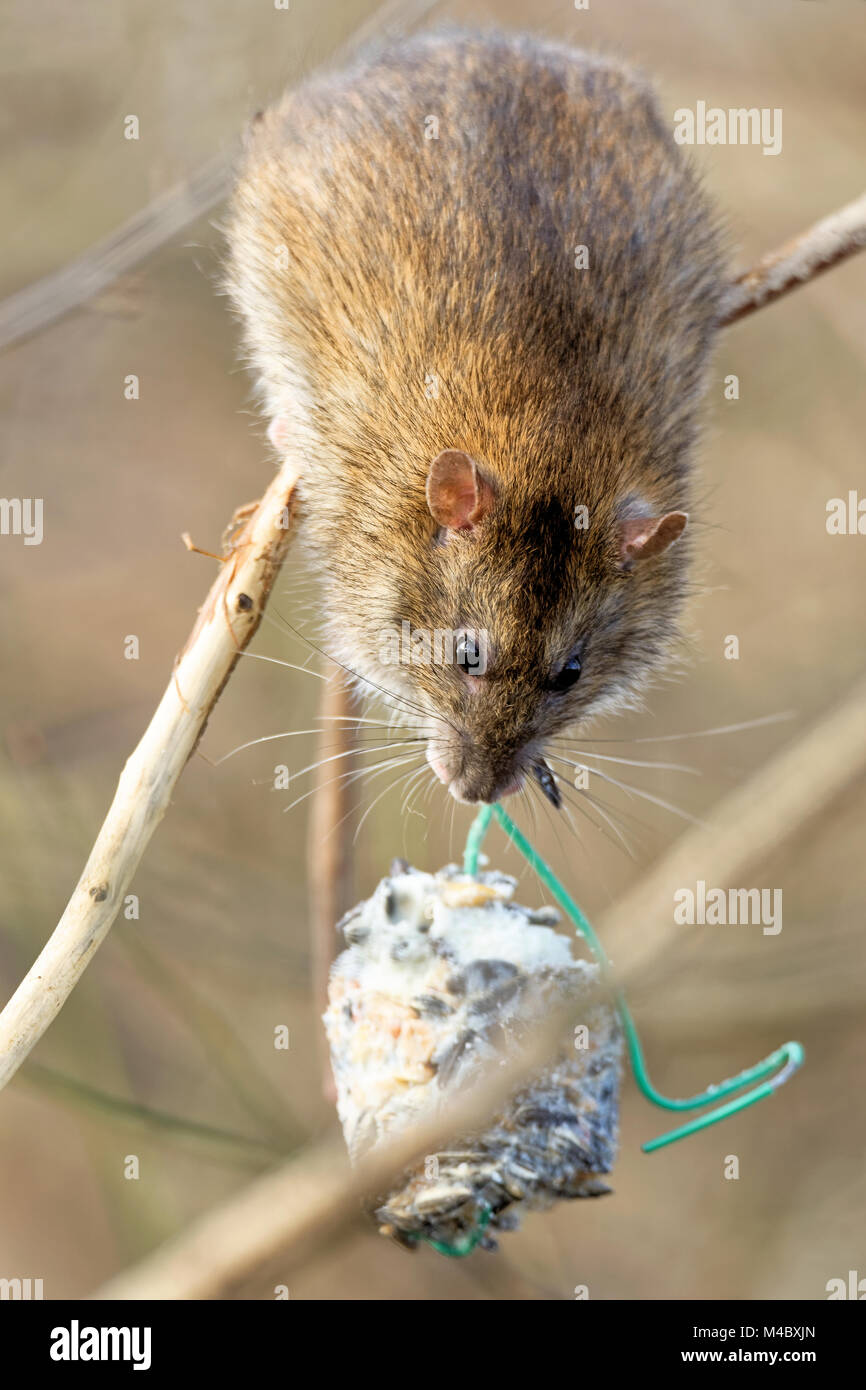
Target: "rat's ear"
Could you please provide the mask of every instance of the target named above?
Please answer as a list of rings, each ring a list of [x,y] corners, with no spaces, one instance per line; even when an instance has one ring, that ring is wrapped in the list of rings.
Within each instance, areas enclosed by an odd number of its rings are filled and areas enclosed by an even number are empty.
[[[675,511],[660,517],[645,517],[620,521],[618,528],[618,540],[621,566],[627,570],[634,564],[651,558],[660,554],[676,541],[685,529],[689,516],[683,512]]]
[[[479,471],[473,459],[462,451],[446,450],[439,455],[430,466],[426,482],[426,499],[429,510],[435,521],[441,526],[453,531],[472,532],[480,525],[493,503],[495,494],[492,486]]]

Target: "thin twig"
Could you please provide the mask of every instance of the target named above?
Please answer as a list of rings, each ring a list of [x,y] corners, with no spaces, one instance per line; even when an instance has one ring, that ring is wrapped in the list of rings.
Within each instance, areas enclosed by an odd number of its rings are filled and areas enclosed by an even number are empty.
[[[229,1160],[260,1171],[280,1153],[279,1147],[272,1142],[221,1129],[183,1116],[179,1116],[106,1092],[41,1065],[31,1064],[24,1075],[28,1085],[56,1097],[73,1108],[90,1110],[118,1124],[134,1125],[152,1133],[176,1138],[181,1141],[191,1140],[215,1148],[217,1159],[224,1150]]]
[[[346,778],[333,775],[333,765],[324,763],[315,771],[316,783],[311,805],[308,838],[308,871],[310,906],[310,934],[314,1004],[317,1016],[325,1010],[330,969],[337,952],[338,936],[335,925],[351,905],[353,864],[350,817],[355,800],[354,786]],[[331,677],[322,694],[320,708],[323,719],[323,729],[320,739],[322,757],[339,757],[354,749],[354,727],[349,720],[355,704],[339,674]],[[336,1095],[324,1030],[319,1030],[323,1092],[332,1103]]]
[[[116,230],[63,267],[8,297],[0,306],[0,350],[48,326],[70,310],[81,306],[103,291],[113,282],[219,203],[228,193],[238,146],[234,145],[211,160],[193,175],[160,195]]]
[[[310,1251],[349,1233],[360,1221],[359,1202],[386,1191],[408,1165],[458,1135],[479,1131],[510,1094],[556,1053],[573,1022],[574,1005],[566,1004],[540,1026],[527,1049],[504,1065],[497,1063],[468,1091],[457,1096],[447,1112],[407,1132],[352,1174],[338,1136],[330,1137],[265,1176],[97,1292],[93,1297],[117,1299],[224,1299],[277,1260],[282,1281]],[[648,878],[633,887],[601,923],[601,935],[612,957],[621,961],[618,980],[635,986],[681,941],[684,928],[673,925],[674,892],[698,875],[715,886],[736,884],[779,846],[813,822],[866,770],[866,680],[861,680],[844,701],[804,736],[796,739],[748,782],[721,802],[707,827],[688,832]]]
[[[119,940],[134,962],[137,976],[148,981],[197,1040],[207,1059],[218,1071],[222,1080],[275,1148],[284,1153],[298,1149],[306,1134],[283,1090],[272,1083],[253,1053],[247,1049],[238,1034],[217,1009],[190,982],[169,966],[139,933],[127,932]]]
[[[233,142],[189,177],[162,193],[113,232],[67,264],[0,302],[0,350],[50,325],[72,309],[79,308],[221,202],[230,190],[234,166],[241,144]],[[343,64],[374,35],[412,32],[433,10],[440,0],[385,0],[331,56],[329,64]]]
[[[728,326],[845,260],[866,246],[866,193],[767,255],[751,268],[738,276],[730,288],[720,321],[722,326]]]

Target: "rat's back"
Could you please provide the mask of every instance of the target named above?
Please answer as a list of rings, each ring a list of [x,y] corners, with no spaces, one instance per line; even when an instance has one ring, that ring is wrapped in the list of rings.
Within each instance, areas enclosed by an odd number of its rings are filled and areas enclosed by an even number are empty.
[[[664,125],[647,82],[619,62],[521,36],[446,34],[427,35],[368,55],[347,71],[312,79],[254,122],[230,218],[229,286],[244,321],[246,341],[277,438],[299,451],[327,512],[376,494],[385,509],[390,494],[424,480],[431,459],[447,446],[464,449],[498,474],[534,464],[537,436],[596,439],[596,455],[638,456],[670,485],[683,476],[697,394],[718,309],[723,273],[715,225],[699,186]],[[597,465],[601,487],[608,464]]]

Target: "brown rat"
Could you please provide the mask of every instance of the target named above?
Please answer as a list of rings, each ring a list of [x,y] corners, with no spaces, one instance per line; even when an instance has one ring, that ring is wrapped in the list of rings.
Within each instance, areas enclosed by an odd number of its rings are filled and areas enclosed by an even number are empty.
[[[542,758],[549,737],[632,698],[670,653],[687,582],[686,526],[697,410],[727,274],[715,215],[661,117],[647,81],[620,62],[519,35],[446,33],[416,38],[366,56],[348,71],[314,78],[255,121],[229,224],[229,288],[241,317],[274,443],[301,463],[302,524],[325,588],[328,651],[423,730],[434,771],[460,801],[491,801],[515,789],[532,769],[555,802],[555,782]],[[453,660],[386,661],[382,636],[406,623],[412,632],[454,632]]]

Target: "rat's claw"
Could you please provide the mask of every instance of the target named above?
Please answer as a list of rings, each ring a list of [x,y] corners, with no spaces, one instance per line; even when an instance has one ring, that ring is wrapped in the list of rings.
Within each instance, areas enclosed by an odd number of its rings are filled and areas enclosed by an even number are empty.
[[[545,796],[557,810],[562,806],[561,795],[553,773],[544,759],[540,757],[533,766],[533,772]]]

